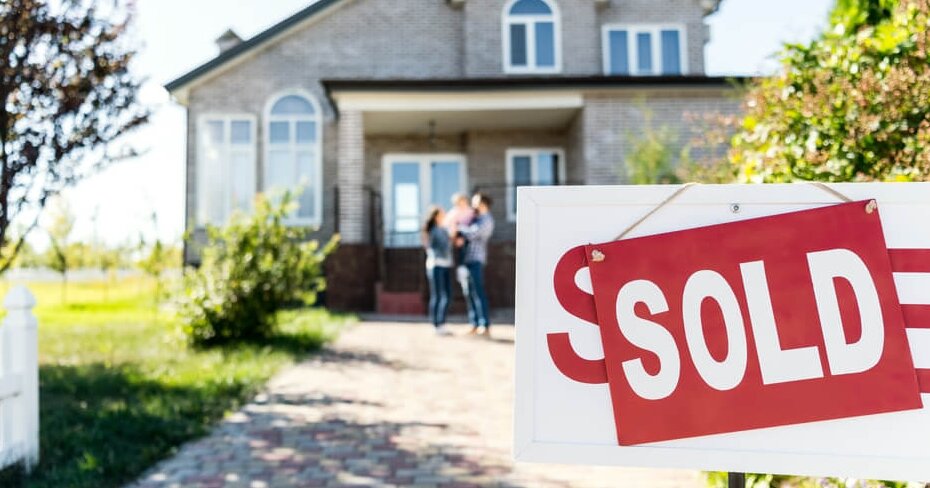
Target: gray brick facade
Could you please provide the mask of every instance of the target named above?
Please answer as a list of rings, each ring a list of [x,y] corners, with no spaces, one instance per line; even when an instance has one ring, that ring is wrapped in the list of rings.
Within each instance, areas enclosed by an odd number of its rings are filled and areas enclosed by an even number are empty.
[[[739,105],[727,96],[728,89],[640,88],[616,90],[582,90],[584,103],[564,127],[543,129],[469,130],[429,138],[423,134],[393,135],[366,133],[364,112],[334,108],[321,81],[334,79],[375,80],[520,78],[504,74],[502,13],[508,0],[465,0],[462,6],[442,0],[342,0],[190,83],[184,90],[188,114],[187,219],[191,231],[199,227],[195,217],[197,178],[197,120],[208,114],[249,114],[257,119],[257,182],[260,190],[265,161],[266,109],[277,94],[297,89],[313,95],[322,107],[323,218],[318,237],[327,237],[338,229],[346,243],[368,243],[372,228],[372,195],[381,189],[381,162],[384,155],[393,152],[454,152],[467,156],[469,188],[485,188],[497,199],[498,240],[513,240],[514,230],[504,214],[505,155],[508,148],[531,147],[560,147],[566,152],[566,181],[573,183],[602,184],[623,182],[622,161],[628,147],[626,138],[641,128],[644,112],[652,112],[656,126],[665,125],[686,132],[685,112],[734,112]],[[551,0],[560,12],[562,71],[549,77],[593,77],[603,74],[602,26],[614,23],[633,24],[654,23],[683,25],[686,31],[688,74],[703,75],[706,31],[701,0]],[[188,260],[196,257],[191,245]]]
[[[622,95],[590,95],[586,97],[582,118],[584,128],[581,146],[585,163],[584,170],[584,180],[586,184],[608,185],[626,183],[625,160],[630,148],[630,140],[643,132],[647,117],[651,118],[650,123],[654,129],[669,128],[678,136],[673,152],[677,154],[694,134],[690,115],[696,115],[712,113],[733,114],[738,112],[740,105],[733,92],[716,89],[669,92],[637,93]]]

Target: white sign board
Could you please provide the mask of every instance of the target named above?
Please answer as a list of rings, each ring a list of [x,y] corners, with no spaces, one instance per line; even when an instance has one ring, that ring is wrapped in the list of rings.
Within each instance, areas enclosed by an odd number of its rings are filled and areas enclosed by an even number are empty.
[[[568,333],[572,347],[581,357],[592,360],[605,358],[599,327],[586,322],[566,311],[556,296],[553,281],[556,265],[568,250],[581,245],[609,242],[666,200],[678,187],[670,186],[567,187],[522,188],[518,190],[516,330],[516,382],[514,455],[517,461],[555,463],[677,468],[723,471],[930,481],[930,395],[922,394],[923,409],[805,423],[626,446],[619,445],[611,396],[607,384],[584,384],[568,378],[554,366],[547,341],[549,334]],[[813,185],[697,185],[688,189],[640,224],[625,239],[826,207],[840,203],[837,196]],[[882,228],[888,249],[930,249],[930,183],[884,184],[835,184],[830,187],[853,200],[877,200]],[[893,279],[901,305],[930,305],[930,273],[894,272]],[[905,329],[915,369],[930,371],[930,323]],[[577,288],[591,292],[591,277],[585,268],[576,275]],[[786,410],[804,402],[806,398],[782,398]]]

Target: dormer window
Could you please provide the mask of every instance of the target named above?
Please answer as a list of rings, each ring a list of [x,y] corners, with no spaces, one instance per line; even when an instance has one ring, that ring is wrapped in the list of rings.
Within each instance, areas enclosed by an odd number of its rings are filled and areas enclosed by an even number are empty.
[[[683,26],[649,25],[607,25],[603,30],[604,73],[608,75],[629,75],[652,76],[665,75],[670,76],[681,75],[687,72],[684,41],[685,37],[685,30]]]
[[[559,16],[557,8],[553,0],[511,0],[505,4],[503,13],[504,69],[506,73],[556,73],[561,71],[560,34]]]

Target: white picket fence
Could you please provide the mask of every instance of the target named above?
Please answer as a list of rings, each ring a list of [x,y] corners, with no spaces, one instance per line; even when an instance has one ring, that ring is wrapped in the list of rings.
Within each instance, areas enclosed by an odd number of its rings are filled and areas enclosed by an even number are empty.
[[[21,462],[27,471],[34,467],[39,458],[39,402],[37,322],[32,312],[35,302],[33,295],[25,287],[16,286],[7,295],[3,303],[7,313],[0,330],[0,469]]]

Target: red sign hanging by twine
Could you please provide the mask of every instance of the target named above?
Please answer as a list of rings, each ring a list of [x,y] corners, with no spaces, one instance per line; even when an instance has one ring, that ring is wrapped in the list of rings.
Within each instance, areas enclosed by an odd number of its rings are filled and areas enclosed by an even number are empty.
[[[567,253],[556,268],[556,293],[562,306],[574,315],[599,327],[607,362],[578,358],[564,333],[547,337],[554,362],[565,376],[587,383],[609,382],[619,442],[625,445],[921,408],[919,388],[904,329],[904,315],[923,313],[915,310],[901,312],[892,277],[892,262],[910,259],[888,255],[878,212],[864,210],[871,202],[856,202],[812,210],[578,248]],[[590,267],[595,300],[574,285],[574,274],[586,265]]]

